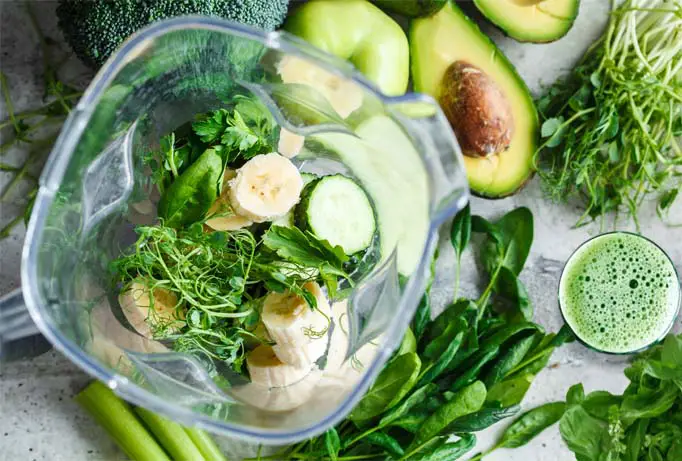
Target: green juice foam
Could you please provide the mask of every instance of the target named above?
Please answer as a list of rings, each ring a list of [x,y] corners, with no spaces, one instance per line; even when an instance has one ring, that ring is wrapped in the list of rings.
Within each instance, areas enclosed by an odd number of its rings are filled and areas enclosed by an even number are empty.
[[[560,306],[565,320],[577,336],[585,343],[601,351],[615,353],[623,353],[635,351],[651,344],[665,335],[671,326],[677,313],[680,301],[680,288],[675,268],[665,253],[653,243],[646,239],[633,234],[623,233],[612,233],[599,236],[589,241],[579,248],[567,263],[561,278],[559,293]]]

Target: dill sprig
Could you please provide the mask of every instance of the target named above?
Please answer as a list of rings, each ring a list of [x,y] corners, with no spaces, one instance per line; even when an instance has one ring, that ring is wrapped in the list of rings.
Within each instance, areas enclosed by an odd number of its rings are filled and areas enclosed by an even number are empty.
[[[556,83],[536,104],[543,123],[541,133],[544,141],[535,154],[535,162],[549,196],[559,201],[577,195],[583,200],[585,210],[577,225],[609,212],[626,210],[638,226],[637,216],[640,204],[653,192],[658,195],[658,211],[661,216],[673,203],[681,186],[682,147],[677,137],[682,136],[682,3],[678,0],[628,0],[621,7],[613,9],[607,31],[587,52],[580,63],[567,78]]]

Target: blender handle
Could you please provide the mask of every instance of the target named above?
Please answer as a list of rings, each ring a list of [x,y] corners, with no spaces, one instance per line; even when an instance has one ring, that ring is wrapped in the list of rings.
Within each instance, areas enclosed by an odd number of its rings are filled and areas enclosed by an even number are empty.
[[[33,321],[25,305],[21,289],[17,289],[12,292],[0,298],[0,362],[29,358],[36,356],[45,352],[51,347],[49,343],[40,333]]]

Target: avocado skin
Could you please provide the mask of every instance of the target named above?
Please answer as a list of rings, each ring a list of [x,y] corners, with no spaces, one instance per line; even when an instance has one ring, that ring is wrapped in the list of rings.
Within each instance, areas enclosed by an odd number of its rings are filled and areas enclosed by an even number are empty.
[[[440,101],[443,88],[443,77],[451,63],[458,61],[465,61],[484,70],[503,90],[511,105],[515,128],[509,149],[493,156],[485,158],[464,157],[471,192],[476,196],[489,199],[500,199],[517,193],[534,175],[533,156],[537,148],[539,137],[539,127],[538,114],[529,90],[510,62],[489,38],[455,5],[450,3],[435,15],[413,20],[410,31],[412,75],[416,91],[428,94]],[[468,47],[453,47],[453,43],[468,43]]]

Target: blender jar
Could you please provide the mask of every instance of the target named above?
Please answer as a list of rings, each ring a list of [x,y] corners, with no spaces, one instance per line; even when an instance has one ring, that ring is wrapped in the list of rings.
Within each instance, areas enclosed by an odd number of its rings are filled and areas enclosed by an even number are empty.
[[[265,33],[218,19],[188,16],[157,23],[133,36],[102,68],[67,121],[43,173],[24,247],[22,270],[22,294],[31,317],[44,336],[75,363],[128,400],[183,423],[268,444],[292,442],[319,434],[342,419],[364,394],[403,336],[424,289],[440,224],[467,204],[468,190],[459,146],[444,116],[432,98],[416,94],[386,98],[347,63],[329,56],[282,32]],[[200,113],[219,108],[238,93],[259,98],[281,128],[306,137],[302,151],[293,160],[300,170],[321,174],[342,173],[357,179],[376,206],[378,229],[374,260],[335,306],[339,313],[333,320],[325,359],[316,366],[317,377],[284,388],[268,389],[255,387],[204,358],[173,351],[172,345],[143,337],[123,322],[109,263],[135,245],[134,225],[155,223],[154,205],[159,201],[143,157],[158,146],[159,139]],[[27,334],[31,329],[17,308],[21,294],[16,294],[2,309],[10,305],[13,322]],[[341,334],[341,346],[333,346]]]

